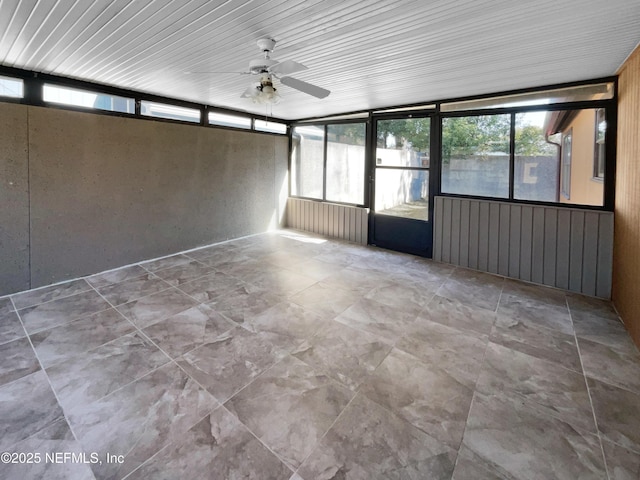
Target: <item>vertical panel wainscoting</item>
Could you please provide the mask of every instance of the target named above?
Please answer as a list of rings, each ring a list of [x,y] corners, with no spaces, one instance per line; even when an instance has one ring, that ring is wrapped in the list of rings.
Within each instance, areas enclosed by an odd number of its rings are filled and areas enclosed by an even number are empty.
[[[294,229],[307,231],[366,245],[368,241],[368,209],[328,203],[313,201],[289,197],[287,203],[287,226]]]
[[[434,219],[434,260],[594,296],[610,298],[611,294],[614,216],[611,212],[519,204],[447,197],[436,197]]]

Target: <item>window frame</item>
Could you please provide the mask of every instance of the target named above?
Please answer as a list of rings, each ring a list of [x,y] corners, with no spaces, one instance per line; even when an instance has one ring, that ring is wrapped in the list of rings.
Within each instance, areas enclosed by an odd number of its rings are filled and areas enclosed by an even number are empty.
[[[454,114],[442,114],[439,120],[440,126],[439,149],[438,159],[440,167],[438,185],[438,194],[448,196],[469,197],[494,200],[499,201],[513,201],[513,172],[514,168],[515,134],[515,118],[516,112],[483,110],[481,111],[461,111]],[[497,116],[500,115],[509,115],[509,130],[508,134],[509,140],[509,150],[507,159],[508,163],[508,167],[507,171],[508,181],[507,196],[491,196],[476,194],[471,194],[447,192],[442,192],[442,182],[444,158],[442,149],[443,145],[444,121],[449,118],[460,118],[490,116]]]
[[[436,180],[439,188],[440,174],[440,157],[434,154],[437,150],[439,142],[439,131],[441,123],[438,119],[434,105],[421,105],[414,108],[395,108],[381,111],[376,109],[373,113],[371,132],[371,157],[369,163],[371,169],[369,173],[370,184],[369,189],[369,206],[374,214],[389,217],[396,217],[379,210],[373,210],[374,207],[379,208],[376,204],[376,197],[380,182],[377,177],[379,171],[427,172],[428,199],[427,218],[419,219],[397,216],[405,220],[427,222],[432,222],[434,217],[434,204],[433,199],[436,189]],[[412,119],[429,119],[429,144],[428,148],[429,160],[428,166],[388,165],[378,162],[378,130],[381,122],[390,121],[414,120]]]
[[[20,94],[16,95],[12,95],[0,93],[0,98],[3,101],[7,101],[11,102],[20,101],[25,97],[25,83],[24,79],[19,77],[7,75],[0,73],[0,82],[4,80],[21,84],[20,85]]]
[[[12,103],[101,115],[128,118],[134,118],[139,120],[174,123],[179,124],[205,127],[249,131],[263,135],[270,135],[287,136],[287,133],[273,133],[254,129],[253,122],[257,119],[267,119],[271,122],[284,124],[288,127],[292,122],[286,119],[217,106],[211,106],[191,101],[157,95],[148,92],[144,92],[87,81],[0,65],[0,76],[16,80],[22,83],[23,91],[22,97],[12,96],[0,96],[0,103]],[[45,84],[55,87],[85,91],[93,94],[134,99],[135,112],[125,112],[67,103],[45,101],[43,89]],[[191,109],[200,111],[200,122],[151,116],[141,114],[141,105],[143,101],[166,104],[171,106]],[[208,123],[208,116],[210,112],[246,117],[251,120],[251,129],[218,125]]]
[[[617,93],[615,93],[613,98],[609,99],[527,106],[521,107],[511,107],[475,110],[464,110],[453,112],[439,113],[440,122],[442,126],[442,119],[449,117],[510,113],[512,117],[512,128],[510,170],[510,194],[509,198],[447,193],[441,191],[441,177],[438,181],[438,191],[433,195],[505,202],[526,205],[559,207],[608,211],[613,211],[615,199],[615,162],[610,165],[605,164],[604,192],[601,205],[594,205],[575,203],[568,203],[558,200],[552,202],[548,201],[528,200],[514,198],[513,193],[514,180],[513,176],[515,157],[515,116],[520,113],[540,111],[565,111],[594,110],[603,109],[608,128],[605,134],[606,155],[610,158],[615,158],[615,141],[611,138],[616,128],[617,104]],[[442,162],[441,146],[438,161]],[[558,192],[562,198],[561,188],[559,183]],[[442,137],[440,132],[440,146],[442,141]],[[617,81],[616,86],[615,91],[617,92]]]
[[[265,120],[254,118],[252,123],[252,127],[253,131],[278,135],[288,135],[289,131],[289,125],[284,122],[273,120]],[[276,129],[270,129],[268,126],[270,123],[280,125],[284,127],[284,132],[281,132]],[[261,124],[264,123],[264,127],[258,127],[257,125]]]
[[[53,105],[78,109],[85,111],[95,111],[108,112],[130,116],[135,115],[136,105],[135,97],[129,96],[124,96],[81,88],[57,84],[56,83],[44,82],[42,86],[42,95],[43,101],[48,105]],[[118,99],[126,101],[127,103],[131,102],[132,111],[127,111],[91,106],[84,105],[77,103],[46,99],[47,89],[51,89],[62,93],[71,94],[75,93],[82,94],[96,95],[96,99],[99,97],[111,97],[112,100]]]
[[[363,144],[361,145],[363,149],[362,166],[362,182],[366,177],[366,173],[367,169],[366,158],[367,127],[366,122],[350,122],[346,123],[333,123],[325,125],[324,159],[324,179],[323,196],[325,202],[352,205],[364,205],[366,198],[366,192],[363,187],[362,194],[362,202],[347,202],[330,199],[328,197],[329,185],[328,181],[329,165],[329,144],[331,144],[329,131],[331,127],[346,125],[361,125],[363,130]],[[336,144],[340,142],[332,142]]]
[[[296,127],[319,127],[319,125],[309,124],[303,125],[293,125],[291,128],[289,162],[289,172],[291,173],[289,177],[289,196],[296,198],[306,199],[314,201],[325,202],[326,192],[326,172],[326,126],[322,126],[323,135],[322,136],[322,141],[323,149],[321,162],[322,166],[322,172],[321,197],[315,197],[293,194],[293,185],[296,180],[294,173],[298,172],[294,172],[293,161],[293,155],[294,151],[293,144],[294,135]]]
[[[207,110],[206,115],[206,121],[208,126],[227,128],[241,130],[253,130],[253,119],[248,116],[234,114],[226,112],[221,112],[213,110]],[[216,115],[230,119],[225,123],[222,118],[216,124],[216,120],[212,120],[212,116],[216,116]],[[245,120],[248,125],[244,126],[241,122],[234,123],[232,119],[235,119],[233,118]]]
[[[368,177],[369,177],[367,160],[370,142],[370,121],[362,118],[360,118],[342,120],[314,122],[313,121],[295,122],[290,125],[289,165],[289,197],[296,198],[318,202],[365,208],[367,207],[369,194],[368,189]],[[363,159],[364,167],[364,174],[362,180],[364,184],[363,203],[353,203],[330,200],[327,199],[327,161],[328,127],[336,125],[346,125],[349,124],[364,124],[365,132],[364,157]],[[322,198],[309,197],[301,195],[293,194],[292,186],[295,181],[292,168],[293,156],[293,142],[294,132],[296,127],[320,127],[323,129]]]

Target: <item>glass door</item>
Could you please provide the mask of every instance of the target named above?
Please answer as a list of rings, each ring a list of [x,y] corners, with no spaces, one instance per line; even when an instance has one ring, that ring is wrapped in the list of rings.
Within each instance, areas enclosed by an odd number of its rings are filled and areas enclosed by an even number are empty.
[[[369,243],[385,248],[428,257],[432,256],[431,190],[430,181],[432,121],[429,117],[414,118],[376,119],[374,123],[374,135],[375,143],[372,182],[372,207]]]

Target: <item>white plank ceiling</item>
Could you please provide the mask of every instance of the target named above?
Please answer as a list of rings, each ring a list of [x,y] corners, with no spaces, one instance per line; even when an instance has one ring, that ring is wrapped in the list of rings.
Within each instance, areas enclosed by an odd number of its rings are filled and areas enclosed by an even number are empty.
[[[265,107],[239,97],[251,81],[251,76],[228,73],[185,75],[188,71],[246,72],[250,59],[262,56],[254,42],[261,37],[272,37],[278,42],[273,57],[279,60],[291,59],[307,65],[310,69],[291,76],[331,90],[331,95],[322,101],[278,84],[283,99],[271,109],[274,117],[298,119],[588,79],[613,75],[640,40],[640,0],[431,0],[255,0],[189,0],[0,0],[0,64],[97,82],[211,105],[264,114]]]

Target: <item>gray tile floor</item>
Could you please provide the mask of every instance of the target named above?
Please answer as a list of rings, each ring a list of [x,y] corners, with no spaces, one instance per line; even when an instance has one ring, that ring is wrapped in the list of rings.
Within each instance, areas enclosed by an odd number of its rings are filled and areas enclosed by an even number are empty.
[[[131,479],[476,479],[640,479],[640,356],[609,303],[386,251],[286,231],[246,238],[0,299],[0,449],[32,464],[0,463],[0,478]]]

